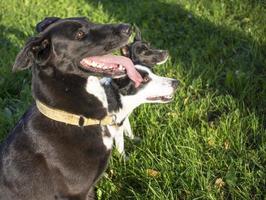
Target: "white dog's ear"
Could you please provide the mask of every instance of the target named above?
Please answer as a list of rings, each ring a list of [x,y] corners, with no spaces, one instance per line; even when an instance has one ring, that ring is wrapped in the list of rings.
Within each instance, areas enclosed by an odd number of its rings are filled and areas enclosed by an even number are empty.
[[[18,54],[15,60],[12,71],[14,71],[12,72],[24,70],[30,67],[35,63],[39,64],[40,65],[44,64],[48,59],[50,54],[50,42],[47,38],[41,37],[33,37],[28,41],[24,47]]]

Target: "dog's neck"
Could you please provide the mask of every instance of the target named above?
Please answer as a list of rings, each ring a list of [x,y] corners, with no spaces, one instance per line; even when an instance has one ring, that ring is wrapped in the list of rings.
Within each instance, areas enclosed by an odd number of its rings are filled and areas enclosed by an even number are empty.
[[[135,108],[142,104],[140,100],[139,102],[135,95],[123,95],[119,93],[119,89],[112,83],[112,79],[110,78],[104,78],[100,80],[100,82],[104,88],[107,96],[108,104],[108,111],[111,113],[116,115],[116,120],[118,124],[123,122],[123,120],[131,114]]]
[[[123,120],[129,116],[133,111],[136,108],[141,105],[141,102],[137,100],[135,96],[131,95],[127,96],[124,96],[120,95],[122,106],[122,108],[118,110],[115,114],[116,116],[117,122],[123,122]]]
[[[34,67],[33,70],[32,89],[34,98],[40,101],[46,105],[51,107],[75,114],[82,115],[88,117],[97,119],[101,119],[107,115],[107,111],[102,102],[97,99],[93,94],[89,94],[86,90],[87,79],[77,75],[69,74],[63,74],[58,71],[53,70],[53,73],[47,73],[42,70],[39,70],[38,67]]]

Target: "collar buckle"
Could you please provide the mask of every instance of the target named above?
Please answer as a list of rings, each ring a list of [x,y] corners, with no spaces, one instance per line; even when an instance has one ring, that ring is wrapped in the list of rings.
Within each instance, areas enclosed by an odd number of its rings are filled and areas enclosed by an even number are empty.
[[[112,121],[110,125],[112,126],[116,125],[115,126],[117,125],[116,119],[117,121],[117,116],[114,114],[112,114],[111,117],[112,117]]]

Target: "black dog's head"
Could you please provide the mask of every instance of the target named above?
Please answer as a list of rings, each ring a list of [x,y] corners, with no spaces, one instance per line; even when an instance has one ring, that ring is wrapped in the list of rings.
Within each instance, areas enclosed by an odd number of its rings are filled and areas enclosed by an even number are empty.
[[[102,65],[92,66],[91,63],[90,57],[95,56],[100,56],[108,54],[126,44],[131,34],[131,27],[127,24],[95,24],[90,22],[84,18],[69,18],[65,19],[55,18],[47,18],[39,23],[36,28],[39,33],[36,37],[31,38],[26,44],[17,57],[13,69],[15,71],[22,70],[32,66],[37,67],[41,70],[46,70],[50,73],[54,71],[58,71],[65,74],[76,74],[80,76],[86,77],[90,75],[97,75],[114,77],[126,74],[125,70],[115,66],[106,68],[103,63]]]
[[[168,52],[167,50],[163,50],[152,48],[149,43],[146,42],[142,40],[141,33],[137,27],[135,25],[135,32],[136,34],[133,42],[121,48],[121,53],[125,56],[129,57],[132,61],[134,64],[138,64],[150,67],[152,67],[157,64],[158,65],[162,64],[166,62],[168,58]]]

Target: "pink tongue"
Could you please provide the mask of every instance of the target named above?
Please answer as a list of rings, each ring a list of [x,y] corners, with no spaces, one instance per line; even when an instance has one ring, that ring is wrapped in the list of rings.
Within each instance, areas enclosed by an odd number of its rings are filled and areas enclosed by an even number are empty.
[[[97,63],[101,63],[105,64],[109,66],[116,67],[120,64],[125,67],[126,70],[130,70],[133,66],[134,69],[134,65],[130,59],[126,57],[122,56],[118,56],[107,54],[109,55],[99,56],[93,56],[89,58],[91,61],[95,61]]]
[[[108,55],[101,56],[97,56],[89,57],[90,60],[100,64],[104,64],[110,66],[114,67],[112,68],[117,68],[119,64],[120,64],[125,67],[128,77],[135,82],[136,87],[138,87],[142,81],[143,81],[141,76],[135,68],[133,62],[128,58],[123,56],[119,56],[113,55],[108,54]]]

